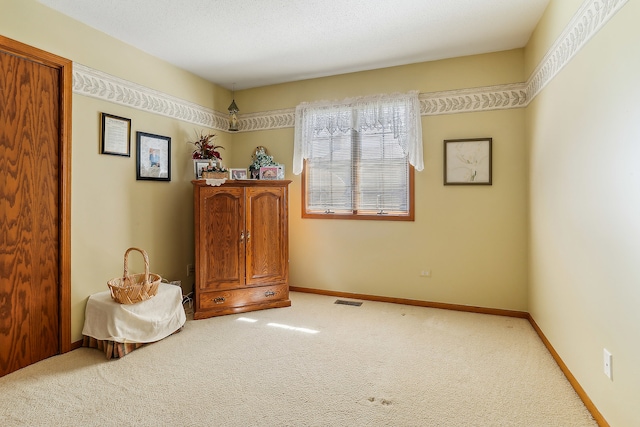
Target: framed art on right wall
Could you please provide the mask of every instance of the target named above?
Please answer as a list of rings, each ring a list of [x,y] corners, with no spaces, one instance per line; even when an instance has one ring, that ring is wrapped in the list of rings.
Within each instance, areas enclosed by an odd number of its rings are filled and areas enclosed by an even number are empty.
[[[444,140],[444,185],[492,185],[492,138],[475,138],[471,139],[464,139]]]

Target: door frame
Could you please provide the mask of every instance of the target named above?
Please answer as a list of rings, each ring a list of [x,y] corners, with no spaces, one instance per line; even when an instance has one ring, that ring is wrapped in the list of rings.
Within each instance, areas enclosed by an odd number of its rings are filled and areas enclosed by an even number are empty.
[[[71,334],[71,182],[72,90],[72,71],[73,65],[72,61],[6,37],[0,35],[0,51],[60,70],[59,125],[59,201],[59,261],[59,275],[58,279],[59,293],[59,353],[66,353],[72,349]]]

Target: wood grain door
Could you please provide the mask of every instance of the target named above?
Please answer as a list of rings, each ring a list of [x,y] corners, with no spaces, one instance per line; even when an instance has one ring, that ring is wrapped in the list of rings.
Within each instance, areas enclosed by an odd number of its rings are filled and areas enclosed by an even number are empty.
[[[246,286],[253,286],[267,284],[286,283],[288,276],[288,248],[287,213],[287,198],[286,187],[247,187],[246,192],[246,234]]]
[[[61,344],[62,334],[68,341],[67,322],[61,322],[61,302],[63,298],[60,281],[63,276],[61,268],[61,239],[68,234],[59,227],[68,222],[61,208],[63,203],[61,161],[64,156],[61,141],[65,126],[61,119],[63,102],[62,69],[0,49],[0,169],[2,176],[0,184],[0,376],[64,351],[68,351],[70,343]]]
[[[215,290],[232,289],[240,287],[244,284],[245,265],[244,224],[244,189],[240,187],[198,187],[200,201],[195,220],[198,231],[196,235],[196,256],[198,269],[196,281],[199,285],[201,290]]]

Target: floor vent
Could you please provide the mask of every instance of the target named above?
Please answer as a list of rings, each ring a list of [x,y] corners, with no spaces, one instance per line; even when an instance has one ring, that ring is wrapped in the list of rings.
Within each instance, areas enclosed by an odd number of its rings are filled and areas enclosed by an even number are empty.
[[[354,306],[358,306],[358,307],[362,305],[362,302],[355,301],[341,300],[339,299],[335,301],[335,304],[347,305]]]

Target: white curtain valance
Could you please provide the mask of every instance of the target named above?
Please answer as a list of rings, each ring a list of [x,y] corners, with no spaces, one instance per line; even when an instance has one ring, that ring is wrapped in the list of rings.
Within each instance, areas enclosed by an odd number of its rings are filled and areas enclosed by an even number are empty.
[[[293,173],[297,175],[302,172],[304,160],[309,158],[309,145],[315,136],[343,134],[353,130],[360,132],[379,132],[383,131],[392,132],[399,145],[407,156],[410,164],[418,171],[424,170],[420,108],[417,90],[404,94],[385,94],[346,99],[341,101],[323,101],[311,103],[302,103],[296,107],[295,118]]]

